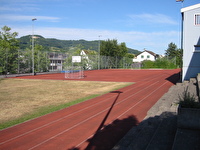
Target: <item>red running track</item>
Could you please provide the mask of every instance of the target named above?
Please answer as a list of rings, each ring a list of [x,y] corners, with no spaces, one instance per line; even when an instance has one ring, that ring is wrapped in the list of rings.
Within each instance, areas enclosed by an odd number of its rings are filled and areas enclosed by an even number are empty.
[[[111,81],[134,82],[136,83],[134,84],[89,100],[64,109],[26,122],[0,131],[0,150],[9,150],[13,149],[18,150],[35,150],[33,149],[42,150],[56,150],[54,149],[62,150],[66,149],[71,150],[84,150],[82,149],[91,150],[109,150],[133,127],[139,124],[143,120],[146,115],[148,110],[156,103],[163,94],[167,92],[170,87],[179,80],[179,69],[171,70],[119,70],[107,70],[85,71],[86,78],[79,80],[96,81]],[[64,74],[52,74],[50,75],[43,75],[19,77],[17,78],[46,79],[65,80]]]

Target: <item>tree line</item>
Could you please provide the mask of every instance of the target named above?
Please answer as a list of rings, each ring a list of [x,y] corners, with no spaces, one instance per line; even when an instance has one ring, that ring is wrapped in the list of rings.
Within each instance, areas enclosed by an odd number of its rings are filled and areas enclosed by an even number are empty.
[[[98,52],[99,48],[99,40],[91,41],[87,41],[82,39],[78,40],[62,40],[51,38],[45,38],[40,35],[34,35],[37,37],[36,42],[36,44],[42,45],[45,52],[46,51],[51,51],[64,52],[62,53],[68,52],[71,48],[80,47],[83,49],[88,50],[92,50]],[[30,46],[31,45],[31,41],[32,37],[31,35],[26,35],[28,36],[24,36],[17,39],[19,42],[19,47],[20,49],[24,49]],[[137,54],[141,52],[139,51],[134,49],[128,48],[128,53],[135,54]],[[101,40],[100,41],[101,43]]]
[[[13,74],[21,72],[25,73],[29,73],[33,71],[33,59],[31,58],[34,58],[34,64],[35,66],[34,71],[36,72],[47,71],[48,69],[49,63],[50,63],[46,52],[42,51],[44,46],[36,44],[34,47],[34,53],[32,53],[32,46],[30,46],[22,50],[19,49],[20,45],[19,41],[17,39],[18,33],[16,32],[11,32],[11,28],[6,26],[5,26],[1,28],[0,35],[0,74]]]
[[[142,62],[142,68],[156,68],[169,69],[182,68],[182,60],[183,50],[179,48],[177,48],[176,44],[172,42],[168,44],[168,47],[166,51],[165,49],[165,56],[161,58],[155,59],[157,60],[153,61],[146,60]]]
[[[47,45],[40,45],[37,41],[34,47],[34,54],[32,50],[31,38],[25,40],[20,42],[17,38],[18,34],[17,32],[12,32],[10,27],[5,26],[1,28],[0,35],[0,74],[17,73],[22,72],[26,73],[27,72],[33,72],[32,63],[34,62],[34,72],[44,72],[48,70],[50,64],[50,60],[47,53]],[[98,41],[98,43],[95,43],[97,47],[96,51],[89,50],[91,55],[100,55],[105,57],[105,58],[109,57],[109,61],[108,64],[109,68],[114,68],[122,67],[122,62],[126,62],[126,64],[130,65],[133,63],[132,60],[135,56],[135,54],[129,53],[129,49],[124,42],[120,43],[115,39],[110,39],[103,41]],[[182,50],[177,48],[176,43],[170,43],[166,51],[164,59],[159,59],[154,62],[144,61],[143,64],[144,68],[159,67],[165,68],[168,64],[165,62],[166,58],[170,59],[175,58],[172,62],[170,68],[182,67]],[[81,44],[76,47],[69,48],[66,54],[69,54],[69,52],[76,53],[83,49]],[[40,42],[46,40],[42,37],[40,37]],[[27,45],[21,49],[19,48],[25,45],[23,44]],[[104,60],[99,58],[99,62]],[[56,52],[54,48],[54,52]],[[54,40],[56,39],[51,39]]]

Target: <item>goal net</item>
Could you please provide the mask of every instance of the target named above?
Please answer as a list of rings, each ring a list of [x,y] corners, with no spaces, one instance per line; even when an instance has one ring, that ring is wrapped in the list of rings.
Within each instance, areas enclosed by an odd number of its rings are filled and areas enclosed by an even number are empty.
[[[83,69],[83,67],[81,66],[70,66],[66,68],[65,73],[65,78],[72,79],[79,79],[84,78]]]

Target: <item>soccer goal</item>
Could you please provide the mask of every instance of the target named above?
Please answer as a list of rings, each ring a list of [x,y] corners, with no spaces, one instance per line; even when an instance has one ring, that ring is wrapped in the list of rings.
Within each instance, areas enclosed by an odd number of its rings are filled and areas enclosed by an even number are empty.
[[[66,68],[65,73],[65,78],[72,79],[79,79],[84,78],[84,76],[83,67],[81,66],[70,66]]]
[[[72,56],[72,63],[71,65],[73,66],[67,66],[65,72],[65,78],[72,79],[79,79],[84,78],[84,74],[83,70],[84,71],[82,66],[81,65],[81,56]]]

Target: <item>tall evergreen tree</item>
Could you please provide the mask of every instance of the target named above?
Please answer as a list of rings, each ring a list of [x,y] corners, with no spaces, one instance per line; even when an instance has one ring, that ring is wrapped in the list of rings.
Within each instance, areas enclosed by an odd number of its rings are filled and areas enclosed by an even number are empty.
[[[175,58],[176,58],[176,65],[181,68],[182,66],[182,53],[183,53],[182,49],[178,49],[176,45],[177,44],[170,42],[172,43],[168,44],[168,48],[165,53],[166,57],[170,58],[168,59]]]
[[[176,44],[171,42],[172,43],[168,44],[168,48],[165,53],[166,56],[171,57],[175,57],[177,54],[177,48]]]

